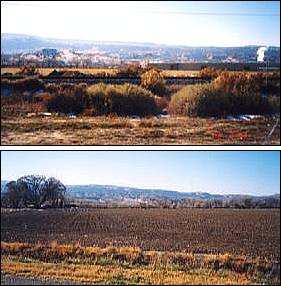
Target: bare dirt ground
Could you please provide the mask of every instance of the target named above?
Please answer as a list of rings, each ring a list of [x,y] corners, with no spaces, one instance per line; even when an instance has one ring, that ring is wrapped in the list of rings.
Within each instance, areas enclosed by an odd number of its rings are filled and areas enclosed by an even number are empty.
[[[167,118],[148,118],[138,119],[115,117],[82,117],[72,118],[56,116],[46,117],[39,116],[29,117],[2,117],[1,124],[1,145],[280,145],[280,123],[278,123],[275,130],[267,142],[266,139],[276,122],[276,118],[270,117],[261,117],[247,121],[243,120],[211,119],[175,117]]]

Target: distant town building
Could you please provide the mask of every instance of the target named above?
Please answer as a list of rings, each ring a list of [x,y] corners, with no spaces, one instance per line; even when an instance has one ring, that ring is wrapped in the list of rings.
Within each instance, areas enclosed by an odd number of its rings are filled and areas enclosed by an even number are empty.
[[[42,49],[42,53],[44,57],[54,58],[57,54],[57,49],[49,48],[44,48],[46,49]]]

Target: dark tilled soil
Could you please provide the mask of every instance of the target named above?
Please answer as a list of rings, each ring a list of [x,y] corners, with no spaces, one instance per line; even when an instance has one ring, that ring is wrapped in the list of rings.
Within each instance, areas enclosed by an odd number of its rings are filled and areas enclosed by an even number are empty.
[[[59,244],[73,244],[78,243],[83,246],[95,246],[105,247],[110,245],[119,246],[132,246],[139,247],[143,250],[178,251],[186,251],[196,253],[230,253],[235,255],[260,256],[275,260],[280,260],[280,209],[154,209],[82,209],[54,209],[38,210],[32,209],[15,211],[1,209],[1,240],[9,242],[15,241],[47,244],[55,241]]]

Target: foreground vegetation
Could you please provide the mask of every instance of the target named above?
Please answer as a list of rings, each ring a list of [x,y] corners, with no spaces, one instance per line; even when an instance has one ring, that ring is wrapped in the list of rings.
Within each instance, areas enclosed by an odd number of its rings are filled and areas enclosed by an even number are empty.
[[[54,243],[47,245],[20,243],[9,243],[1,241],[1,275],[12,274],[21,276],[71,280],[77,282],[86,282],[108,284],[185,284],[202,284],[206,285],[229,284],[278,284],[280,280],[280,274],[278,277],[278,265],[267,260],[258,258],[252,259],[242,256],[232,256],[228,254],[220,255],[196,255],[184,252],[169,252],[143,251],[139,248],[127,247],[109,247],[105,248],[95,247],[82,247],[78,245],[58,245]]]
[[[280,75],[273,73],[269,82],[267,75],[259,74],[219,72],[209,71],[210,77],[215,79],[210,83],[189,85],[180,89],[174,94],[175,89],[166,87],[164,78],[160,70],[152,70],[142,71],[137,68],[132,70],[129,66],[126,70],[120,70],[119,73],[127,77],[141,76],[141,86],[131,84],[115,85],[96,84],[92,85],[82,84],[76,85],[63,83],[55,84],[45,84],[43,80],[37,77],[28,77],[17,80],[1,79],[1,92],[9,96],[9,99],[5,99],[1,106],[5,107],[14,104],[28,104],[42,111],[52,111],[64,113],[86,114],[94,116],[104,114],[125,116],[129,115],[146,116],[160,114],[165,108],[170,114],[194,117],[224,116],[229,115],[243,114],[268,115],[280,112]],[[22,73],[26,74],[35,73],[34,69],[23,68]],[[74,77],[78,76],[73,72]]]
[[[18,73],[24,75],[23,79],[14,80],[10,79],[1,79],[1,125],[2,129],[1,144],[49,144],[56,145],[60,144],[93,145],[116,144],[131,145],[156,145],[173,144],[182,145],[251,144],[280,144],[280,124],[278,119],[280,112],[280,73],[270,73],[266,75],[262,73],[224,72],[211,69],[201,70],[198,75],[204,77],[213,79],[211,83],[188,85],[166,85],[164,77],[164,71],[147,69],[143,70],[136,66],[128,66],[115,71],[115,75],[124,76],[128,78],[138,76],[140,80],[140,85],[130,84],[72,84],[59,81],[55,83],[46,83],[40,76],[40,71],[30,68],[22,68]],[[77,70],[64,70],[60,71],[53,71],[48,75],[82,77],[87,73],[82,73]],[[261,116],[248,122],[227,120],[227,116],[236,116],[243,114]],[[108,78],[114,74],[100,71],[102,77]]]

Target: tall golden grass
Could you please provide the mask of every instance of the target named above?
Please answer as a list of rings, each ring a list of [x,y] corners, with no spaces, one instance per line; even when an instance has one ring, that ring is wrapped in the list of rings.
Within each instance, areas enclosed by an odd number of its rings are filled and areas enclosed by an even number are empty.
[[[59,245],[55,240],[48,245],[1,241],[1,274],[12,274],[36,277],[67,279],[74,281],[84,282],[114,284],[184,284],[225,284],[276,284],[280,283],[280,274],[273,273],[274,263],[264,258],[251,258],[244,256],[235,256],[230,254],[204,255],[183,252],[143,251],[139,248],[133,247],[119,247],[109,246],[104,248],[96,247],[83,247],[78,244],[72,245]]]
[[[1,255],[12,255],[37,259],[47,262],[72,261],[77,259],[81,262],[85,261],[88,263],[99,263],[102,259],[106,259],[109,265],[115,262],[122,263],[127,263],[131,265],[152,265],[155,267],[162,267],[175,266],[182,270],[188,270],[196,268],[207,268],[217,271],[223,269],[243,273],[253,273],[257,272],[266,273],[270,271],[274,263],[266,258],[256,257],[252,258],[240,255],[235,256],[228,253],[222,254],[203,254],[199,255],[194,253],[161,251],[144,251],[137,247],[118,247],[110,246],[103,248],[95,246],[89,247],[83,247],[78,244],[68,245],[62,245],[58,244],[54,241],[48,245],[14,242],[5,242],[1,241]]]

